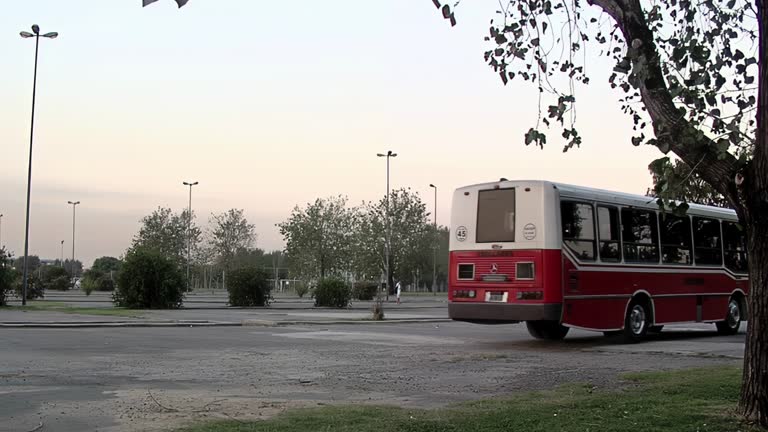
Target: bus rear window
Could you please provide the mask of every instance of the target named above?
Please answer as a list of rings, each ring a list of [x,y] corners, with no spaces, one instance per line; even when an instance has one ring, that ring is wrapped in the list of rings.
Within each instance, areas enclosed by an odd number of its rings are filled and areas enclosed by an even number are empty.
[[[480,191],[478,197],[478,212],[476,232],[476,242],[480,243],[495,242],[514,242],[515,238],[514,234],[515,224],[515,189],[495,189],[491,190]]]

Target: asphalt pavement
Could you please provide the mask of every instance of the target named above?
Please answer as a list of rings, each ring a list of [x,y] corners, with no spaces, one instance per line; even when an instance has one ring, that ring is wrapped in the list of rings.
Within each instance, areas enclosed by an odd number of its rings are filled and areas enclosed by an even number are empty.
[[[738,366],[744,346],[744,333],[731,337],[718,336],[711,325],[667,326],[665,331],[640,344],[623,345],[594,332],[573,330],[564,341],[550,342],[531,339],[523,325],[486,326],[452,322],[391,323],[383,326],[364,322],[343,325],[318,323],[270,327],[84,328],[0,328],[0,432],[41,430],[63,432],[100,431],[169,431],[190,421],[267,418],[289,408],[339,403],[380,404],[427,408],[475,399],[498,397],[570,383],[584,383],[598,387],[625,386],[621,373],[729,364]]]

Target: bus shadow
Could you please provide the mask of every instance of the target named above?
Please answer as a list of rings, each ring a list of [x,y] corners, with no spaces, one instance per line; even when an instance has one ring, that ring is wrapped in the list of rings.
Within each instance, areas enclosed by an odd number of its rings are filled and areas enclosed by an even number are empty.
[[[586,349],[594,349],[604,347],[641,345],[657,342],[675,342],[711,340],[717,342],[745,343],[746,333],[729,336],[719,335],[716,330],[709,331],[703,330],[670,330],[657,333],[649,333],[645,339],[639,342],[626,342],[621,335],[613,336],[605,336],[599,333],[592,335],[581,334],[568,337],[562,340],[549,340],[531,339],[487,342],[482,344],[486,348],[497,350],[528,350],[557,352],[580,351]]]

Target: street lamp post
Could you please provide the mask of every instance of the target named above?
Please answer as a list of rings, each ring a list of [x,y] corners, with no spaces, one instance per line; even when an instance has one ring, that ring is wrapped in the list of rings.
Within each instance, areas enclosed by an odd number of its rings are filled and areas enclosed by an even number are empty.
[[[437,240],[439,239],[437,228],[437,187],[433,184],[428,185],[434,189],[434,210],[433,217],[434,229],[435,237],[433,247],[433,268],[432,289],[433,295],[436,295],[436,290],[437,286],[436,281],[436,261],[438,244]]]
[[[200,183],[196,181],[194,182],[183,182],[183,185],[189,186],[189,195],[188,214],[187,235],[188,239],[187,264],[187,292],[191,291],[190,271],[191,253],[191,225],[192,215],[191,211],[192,195],[192,187]]]
[[[0,249],[2,249],[2,219],[4,215],[2,214],[0,214]]]
[[[61,252],[60,256],[61,256],[60,264],[63,269],[64,265],[64,244],[65,240],[61,240]]]
[[[33,34],[25,31],[19,33],[22,38],[35,38],[35,53],[32,102],[31,119],[29,155],[27,192],[26,207],[25,240],[24,252],[23,269],[22,298],[22,305],[26,305],[27,290],[28,282],[28,257],[29,235],[30,204],[31,186],[32,162],[32,155],[34,131],[34,120],[36,96],[36,82],[39,46],[39,39],[41,36],[45,38],[53,39],[57,37],[59,33],[53,32],[46,33],[41,35],[39,26],[35,24],[32,27]]]
[[[68,201],[68,204],[72,205],[73,211],[72,239],[72,261],[71,259],[72,276],[75,277],[77,275],[75,267],[75,229],[76,211],[75,213],[76,206],[80,204],[80,201],[72,202],[74,201]]]
[[[396,157],[398,153],[393,153],[390,149],[386,154],[378,153],[376,157],[386,157],[386,193],[385,197],[386,237],[386,253],[385,251],[386,259],[386,292],[387,302],[390,289],[390,266],[391,244],[390,210],[389,207],[390,183],[390,158]]]

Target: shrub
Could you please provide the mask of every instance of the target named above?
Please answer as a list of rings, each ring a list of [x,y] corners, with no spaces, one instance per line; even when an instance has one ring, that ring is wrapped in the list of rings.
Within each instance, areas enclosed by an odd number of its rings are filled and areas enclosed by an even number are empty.
[[[69,274],[63,267],[55,266],[44,266],[41,270],[41,275],[40,282],[42,285],[42,289],[47,290],[58,290],[65,291],[70,289],[70,279]]]
[[[129,251],[117,277],[117,286],[113,296],[113,301],[116,306],[137,309],[142,308],[153,309],[179,308],[183,301],[183,291],[185,287],[185,280],[181,271],[175,262],[156,251],[144,248],[138,248]]]
[[[81,288],[88,297],[95,289],[96,287],[96,281],[95,281],[90,278],[86,278],[84,276],[82,280],[81,278]]]
[[[7,303],[8,296],[13,289],[14,284],[17,277],[17,272],[12,267],[12,258],[4,249],[0,249],[0,306],[5,306]]]
[[[88,296],[93,291],[114,291],[115,285],[110,273],[106,273],[92,268],[84,272],[81,282],[81,286],[83,290]]]
[[[352,294],[351,290],[345,282],[340,279],[334,278],[327,278],[320,281],[314,291],[315,305],[316,306],[343,308],[347,307],[351,303]]]
[[[227,276],[227,288],[229,295],[229,304],[232,306],[246,307],[251,306],[265,306],[269,304],[271,288],[271,284],[268,281],[268,275],[265,271],[255,268],[242,268],[231,271]]]
[[[109,275],[103,275],[96,280],[96,291],[115,291],[115,283]]]
[[[378,283],[374,282],[366,281],[361,281],[354,284],[352,294],[354,299],[361,300],[373,300],[376,295],[376,291],[378,287]]]
[[[26,300],[33,300],[44,297],[44,289],[41,280],[36,273],[29,273],[27,280],[27,293]],[[19,272],[17,275],[15,282],[15,290],[17,297],[22,298],[23,284],[23,273]]]
[[[300,281],[302,282],[295,282],[294,287],[295,291],[299,298],[301,298],[309,292],[309,286],[306,282]]]

